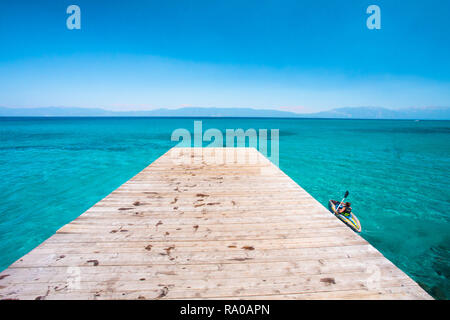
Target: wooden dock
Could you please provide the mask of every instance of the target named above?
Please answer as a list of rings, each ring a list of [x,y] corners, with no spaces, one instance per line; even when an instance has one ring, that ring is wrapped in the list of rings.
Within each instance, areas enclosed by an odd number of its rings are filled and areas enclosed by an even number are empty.
[[[168,152],[72,222],[64,226],[54,235],[0,274],[0,299],[432,299],[429,295],[410,278],[361,237],[353,232],[279,169],[254,149],[173,148]]]

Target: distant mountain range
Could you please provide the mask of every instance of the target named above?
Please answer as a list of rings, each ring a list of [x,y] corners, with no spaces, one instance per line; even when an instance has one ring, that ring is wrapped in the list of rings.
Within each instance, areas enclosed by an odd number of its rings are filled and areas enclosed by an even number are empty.
[[[113,111],[97,108],[48,107],[40,108],[12,108],[0,107],[0,117],[121,117],[226,117],[268,117],[291,118],[328,118],[351,119],[397,119],[430,120],[450,120],[450,107],[436,107],[410,108],[394,110],[378,107],[368,107],[340,108],[322,112],[315,113],[301,114],[292,112],[264,109],[240,108],[207,108],[189,107],[177,109],[159,109],[144,111]]]
[[[12,108],[0,107],[0,116],[17,116],[50,117],[60,116],[67,117],[112,117],[116,116],[129,117],[297,117],[302,116],[292,112],[288,112],[273,110],[245,108],[208,108],[188,107],[176,109],[159,109],[143,111],[113,111],[96,108],[57,107],[31,108]]]
[[[354,108],[340,108],[322,112],[311,114],[314,118],[332,118],[355,119],[386,119],[431,120],[450,120],[450,107],[435,107],[409,108],[394,110],[378,107],[356,107]]]

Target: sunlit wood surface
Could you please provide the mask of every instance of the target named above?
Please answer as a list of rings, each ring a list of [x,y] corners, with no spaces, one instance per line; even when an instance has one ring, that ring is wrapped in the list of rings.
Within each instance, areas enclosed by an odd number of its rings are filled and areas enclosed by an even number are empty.
[[[254,149],[179,149],[172,149],[72,222],[63,227],[54,235],[0,274],[0,299],[267,299],[431,299],[428,294],[366,241],[347,227],[291,179]]]

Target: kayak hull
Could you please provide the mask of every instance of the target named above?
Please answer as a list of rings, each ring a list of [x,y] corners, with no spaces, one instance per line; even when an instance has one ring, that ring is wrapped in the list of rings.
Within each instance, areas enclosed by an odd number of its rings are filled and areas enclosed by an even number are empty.
[[[345,216],[337,212],[336,207],[336,205],[333,200],[329,200],[329,210],[338,218],[354,231],[359,233],[362,230],[361,225],[357,217],[352,213],[351,212],[349,216]],[[338,202],[337,205],[339,204]]]

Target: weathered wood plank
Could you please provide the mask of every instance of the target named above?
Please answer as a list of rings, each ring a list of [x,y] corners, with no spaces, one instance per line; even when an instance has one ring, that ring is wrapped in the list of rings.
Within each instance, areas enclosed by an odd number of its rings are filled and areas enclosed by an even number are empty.
[[[172,149],[72,222],[61,228],[49,239],[0,273],[0,298],[39,299],[257,299],[431,299],[429,295],[360,236],[354,233],[334,217],[311,196],[257,151],[249,148],[194,149]]]

